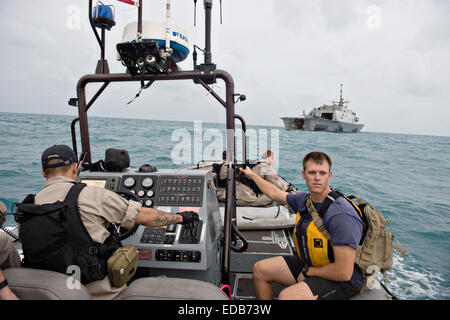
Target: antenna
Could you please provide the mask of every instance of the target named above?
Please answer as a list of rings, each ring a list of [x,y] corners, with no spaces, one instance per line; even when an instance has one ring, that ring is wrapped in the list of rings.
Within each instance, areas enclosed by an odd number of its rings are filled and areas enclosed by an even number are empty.
[[[170,46],[170,21],[171,11],[170,0],[167,0],[166,7],[166,32],[165,47],[165,51],[168,56],[170,56],[171,55],[173,51],[171,47]]]
[[[216,65],[212,63],[211,44],[211,16],[213,0],[204,0],[205,20],[205,47],[203,50],[198,47],[194,45],[194,51],[193,55],[194,61],[194,69],[197,70],[202,71],[206,76],[211,75],[211,76],[202,80],[206,84],[212,84],[216,82],[214,75],[213,77],[213,72],[216,68]],[[199,65],[196,64],[196,56],[197,58],[196,48],[201,50],[204,54],[204,63]],[[194,79],[194,83],[198,83],[198,79]],[[194,0],[194,7],[198,1]]]
[[[137,42],[141,42],[142,40],[142,17],[143,1],[139,0],[138,7],[138,15],[137,32]]]
[[[344,100],[343,102],[342,90],[343,84],[340,84],[340,98],[339,103],[338,105],[342,107],[343,105]]]
[[[194,0],[194,26],[196,26],[196,10],[197,0]]]
[[[211,64],[212,59],[211,50],[211,20],[212,4],[212,0],[204,0],[205,18],[205,46],[204,63],[207,64]]]

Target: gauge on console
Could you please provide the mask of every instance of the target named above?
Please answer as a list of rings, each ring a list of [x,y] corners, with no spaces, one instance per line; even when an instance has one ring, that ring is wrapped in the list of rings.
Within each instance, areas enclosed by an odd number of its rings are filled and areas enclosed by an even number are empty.
[[[152,187],[153,183],[153,179],[152,179],[148,177],[144,179],[143,178],[142,185],[143,187],[147,189],[151,187]]]
[[[124,182],[124,186],[127,188],[132,188],[135,184],[135,179],[131,177],[127,177],[129,178],[126,178]]]
[[[150,207],[153,203],[153,201],[149,199],[145,201],[145,205],[148,207]]]

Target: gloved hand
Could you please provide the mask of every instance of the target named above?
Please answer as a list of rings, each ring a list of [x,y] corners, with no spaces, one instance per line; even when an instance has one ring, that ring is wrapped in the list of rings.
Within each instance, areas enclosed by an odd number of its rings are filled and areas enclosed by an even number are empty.
[[[196,212],[192,211],[184,211],[182,212],[178,212],[179,215],[182,216],[183,220],[182,224],[189,224],[199,220],[198,214]]]

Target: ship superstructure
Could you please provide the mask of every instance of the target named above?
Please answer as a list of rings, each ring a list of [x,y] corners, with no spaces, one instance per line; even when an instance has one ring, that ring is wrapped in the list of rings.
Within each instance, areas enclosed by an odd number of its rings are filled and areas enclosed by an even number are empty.
[[[290,130],[316,131],[322,131],[342,133],[355,133],[361,131],[364,124],[359,123],[359,119],[356,115],[348,106],[348,101],[343,100],[342,89],[342,85],[341,83],[340,96],[340,100],[337,102],[333,101],[332,104],[313,108],[306,116],[304,111],[302,117],[282,117],[285,127],[285,129]]]

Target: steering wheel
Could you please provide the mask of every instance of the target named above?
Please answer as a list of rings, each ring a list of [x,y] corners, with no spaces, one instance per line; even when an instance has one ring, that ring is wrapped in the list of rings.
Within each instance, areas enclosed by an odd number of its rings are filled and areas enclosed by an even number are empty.
[[[127,238],[131,235],[136,232],[136,231],[139,226],[138,224],[134,224],[134,226],[129,229],[128,230],[122,227],[120,227],[118,232],[118,236],[120,240],[123,240]],[[134,200],[140,203],[142,203],[141,199],[134,193],[125,190],[121,190],[116,193],[128,200]]]

